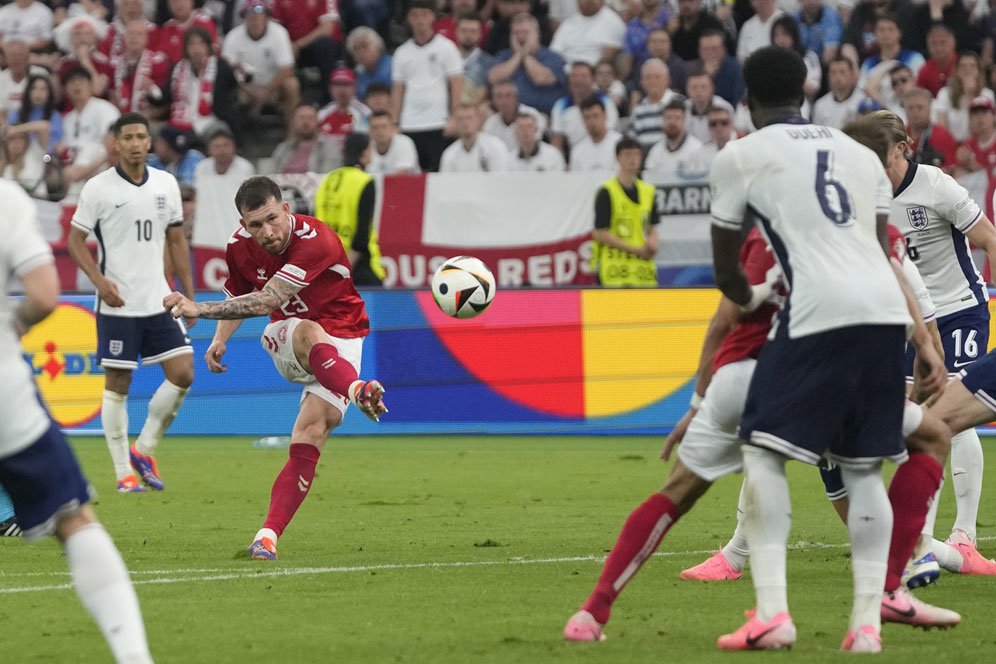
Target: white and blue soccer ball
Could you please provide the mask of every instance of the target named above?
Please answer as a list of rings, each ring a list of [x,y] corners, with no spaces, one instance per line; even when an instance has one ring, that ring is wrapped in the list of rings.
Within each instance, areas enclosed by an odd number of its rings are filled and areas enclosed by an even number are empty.
[[[494,299],[496,284],[493,274],[481,260],[467,256],[459,256],[447,260],[434,273],[431,283],[432,293],[436,303],[447,316],[463,319],[472,318],[485,311]]]

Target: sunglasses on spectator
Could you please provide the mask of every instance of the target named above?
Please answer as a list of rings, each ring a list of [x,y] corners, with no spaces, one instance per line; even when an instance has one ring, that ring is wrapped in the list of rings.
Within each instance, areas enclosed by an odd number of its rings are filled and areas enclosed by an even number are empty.
[[[717,119],[715,120],[709,120],[708,123],[709,127],[729,126],[731,120],[725,119]]]

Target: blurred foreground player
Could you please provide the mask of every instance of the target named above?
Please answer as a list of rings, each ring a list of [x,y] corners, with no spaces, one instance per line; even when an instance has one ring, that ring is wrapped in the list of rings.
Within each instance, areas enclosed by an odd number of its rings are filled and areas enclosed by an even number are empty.
[[[291,214],[276,184],[267,177],[254,177],[244,182],[234,198],[242,227],[234,233],[225,250],[230,276],[224,287],[229,300],[198,304],[175,292],[162,301],[174,317],[218,319],[219,323],[205,358],[212,373],[226,371],[222,361],[227,341],[245,318],[267,315],[271,318],[260,340],[284,379],[304,384],[299,414],[293,429],[288,461],[274,482],[268,514],[248,551],[253,558],[272,560],[277,557],[276,543],[311,488],[320,454],[329,433],[339,425],[350,401],[374,421],[388,411],[381,400],[385,389],[376,381],[359,380],[363,338],[370,332],[364,304],[353,284],[351,264],[336,233],[316,218]]]
[[[26,539],[30,540],[54,534],[63,545],[78,597],[100,627],[117,663],[142,664],[152,663],[138,601],[122,558],[111,539],[90,508],[88,485],[66,440],[41,404],[18,338],[49,315],[58,304],[58,279],[51,250],[42,236],[35,216],[35,206],[20,187],[8,181],[0,181],[0,197],[4,202],[4,212],[0,219],[0,233],[5,239],[0,245],[0,288],[5,296],[0,299],[0,481],[9,493]],[[16,304],[7,298],[8,279],[15,274],[22,282],[25,298]]]

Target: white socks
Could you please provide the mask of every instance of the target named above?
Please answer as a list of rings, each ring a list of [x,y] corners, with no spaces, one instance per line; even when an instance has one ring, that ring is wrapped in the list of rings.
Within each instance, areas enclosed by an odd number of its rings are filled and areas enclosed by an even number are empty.
[[[74,532],[64,543],[64,547],[76,591],[83,605],[99,626],[118,664],[152,664],[139,605],[124,562],[106,530],[99,523],[92,523]]]
[[[968,429],[952,436],[950,459],[951,478],[956,500],[957,514],[953,529],[964,531],[971,540],[975,541],[978,510],[981,497],[984,461],[981,441],[974,429]]]
[[[881,629],[880,611],[893,525],[893,514],[881,474],[881,462],[872,469],[857,470],[841,467],[842,475],[850,500],[848,527],[851,543],[851,557],[854,588],[854,599],[849,630],[854,631],[867,624],[877,630]]]
[[[275,545],[278,540],[278,536],[272,529],[268,528],[261,528],[256,534],[254,538],[254,542],[260,540],[264,538],[269,538]]]
[[[722,554],[732,568],[738,571],[742,570],[749,554],[749,548],[745,532],[744,520],[745,508],[745,500],[746,480],[742,485],[739,496],[737,510],[737,526],[730,540],[722,549]]]
[[[136,448],[142,455],[153,455],[158,444],[175,417],[189,389],[176,386],[168,380],[164,380],[149,402],[147,418],[140,434],[136,441]]]
[[[789,491],[784,467],[786,459],[782,455],[750,445],[743,445],[745,479],[743,491],[745,508],[744,525],[750,551],[751,572],[756,594],[758,619],[768,621],[778,614],[787,611],[786,552],[787,541],[791,524],[791,509]]]
[[[101,416],[106,441],[114,467],[117,480],[121,480],[133,472],[130,466],[129,455],[127,396],[104,389]]]

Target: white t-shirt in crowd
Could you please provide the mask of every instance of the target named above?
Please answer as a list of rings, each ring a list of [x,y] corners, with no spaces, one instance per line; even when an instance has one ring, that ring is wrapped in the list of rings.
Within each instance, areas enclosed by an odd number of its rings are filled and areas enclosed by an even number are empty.
[[[664,138],[653,146],[648,153],[644,165],[644,173],[653,173],[659,176],[672,177],[685,173],[687,169],[686,164],[702,145],[701,141],[686,133],[684,139],[678,147],[672,151],[667,146],[667,137]]]
[[[104,136],[120,115],[118,107],[107,101],[93,96],[82,109],[76,108],[63,116],[63,143],[68,146],[78,151],[88,144],[102,143]]]
[[[954,108],[951,100],[949,87],[945,86],[939,90],[931,109],[935,119],[940,111],[946,112],[946,127],[956,141],[960,143],[968,139],[970,135],[968,126],[969,116],[968,108],[970,100],[964,100],[960,108]],[[984,96],[996,104],[996,97],[991,89],[985,87],[978,96]]]
[[[394,52],[392,63],[392,81],[405,85],[399,125],[402,131],[428,131],[441,129],[446,123],[449,113],[449,77],[463,76],[463,61],[457,46],[447,38],[437,34],[421,47],[411,38]]]
[[[503,141],[509,150],[517,150],[520,145],[516,136],[516,122],[515,117],[510,124],[506,124],[499,113],[494,113],[485,120],[482,127],[482,132],[498,137]],[[535,108],[519,103],[517,114],[527,114],[532,116],[536,119],[537,127],[537,138],[542,137],[546,130],[547,124],[546,117]]]
[[[443,151],[440,163],[440,172],[499,172],[508,170],[508,152],[503,142],[499,139],[488,134],[479,133],[470,149],[466,149],[462,139],[458,139]]]
[[[365,170],[371,174],[417,174],[421,172],[416,146],[410,137],[397,133],[391,140],[385,153],[381,154],[375,144],[371,141],[371,159]]]
[[[258,41],[251,38],[244,24],[234,28],[225,36],[222,49],[222,56],[234,67],[242,67],[248,73],[252,73],[252,84],[266,86],[274,79],[281,69],[294,65],[295,61],[291,39],[286,29],[275,21],[269,19],[264,33]]]
[[[560,150],[547,143],[541,141],[537,143],[536,153],[531,155],[524,155],[519,148],[509,153],[509,171],[543,172],[556,172],[566,170],[566,164],[563,155]]]
[[[0,9],[0,35],[4,41],[14,39],[30,43],[40,40],[51,40],[53,36],[53,12],[40,1],[37,1],[23,9],[13,2]]]
[[[704,143],[711,140],[711,136],[708,124],[708,111],[700,115],[695,113],[691,99],[685,101],[686,110],[685,123],[685,132]],[[726,109],[730,115],[730,130],[732,135],[735,135],[735,130],[733,126],[733,119],[735,115],[735,109],[725,100],[717,95],[714,95],[706,108],[717,107]]]
[[[602,59],[602,47],[622,48],[627,27],[618,14],[604,5],[594,16],[585,16],[579,13],[575,13],[564,20],[557,29],[550,44],[550,49],[561,55],[567,63],[583,61],[594,66]]]
[[[251,162],[238,155],[224,174],[217,173],[215,158],[207,158],[198,163],[194,172],[194,187],[196,192],[192,244],[198,247],[210,247],[223,250],[234,231],[239,225],[240,215],[234,203],[234,197],[242,183],[255,174]]]
[[[572,148],[570,156],[570,171],[614,171],[617,167],[615,148],[622,135],[616,131],[610,129],[598,144],[593,141],[590,135]]]
[[[568,95],[557,100],[551,110],[550,130],[552,134],[561,134],[566,136],[568,146],[572,147],[587,136],[580,108],[573,101],[572,96]],[[606,113],[606,121],[608,129],[616,129],[618,122],[618,110],[613,102],[605,95],[601,93],[594,93],[602,100]]]
[[[846,99],[838,101],[832,90],[814,102],[811,120],[814,124],[833,127],[840,129],[858,116],[858,108],[861,102],[865,97],[864,93],[856,87]]]
[[[756,50],[771,45],[771,29],[773,22],[783,14],[780,10],[776,10],[767,21],[762,21],[759,16],[755,14],[742,25],[737,38],[737,57],[742,63],[752,53]]]
[[[14,81],[9,69],[0,70],[0,106],[4,117],[12,110],[19,109],[21,106],[28,79],[33,75],[48,75],[48,71],[43,67],[33,65],[29,67],[28,74],[19,82]]]

